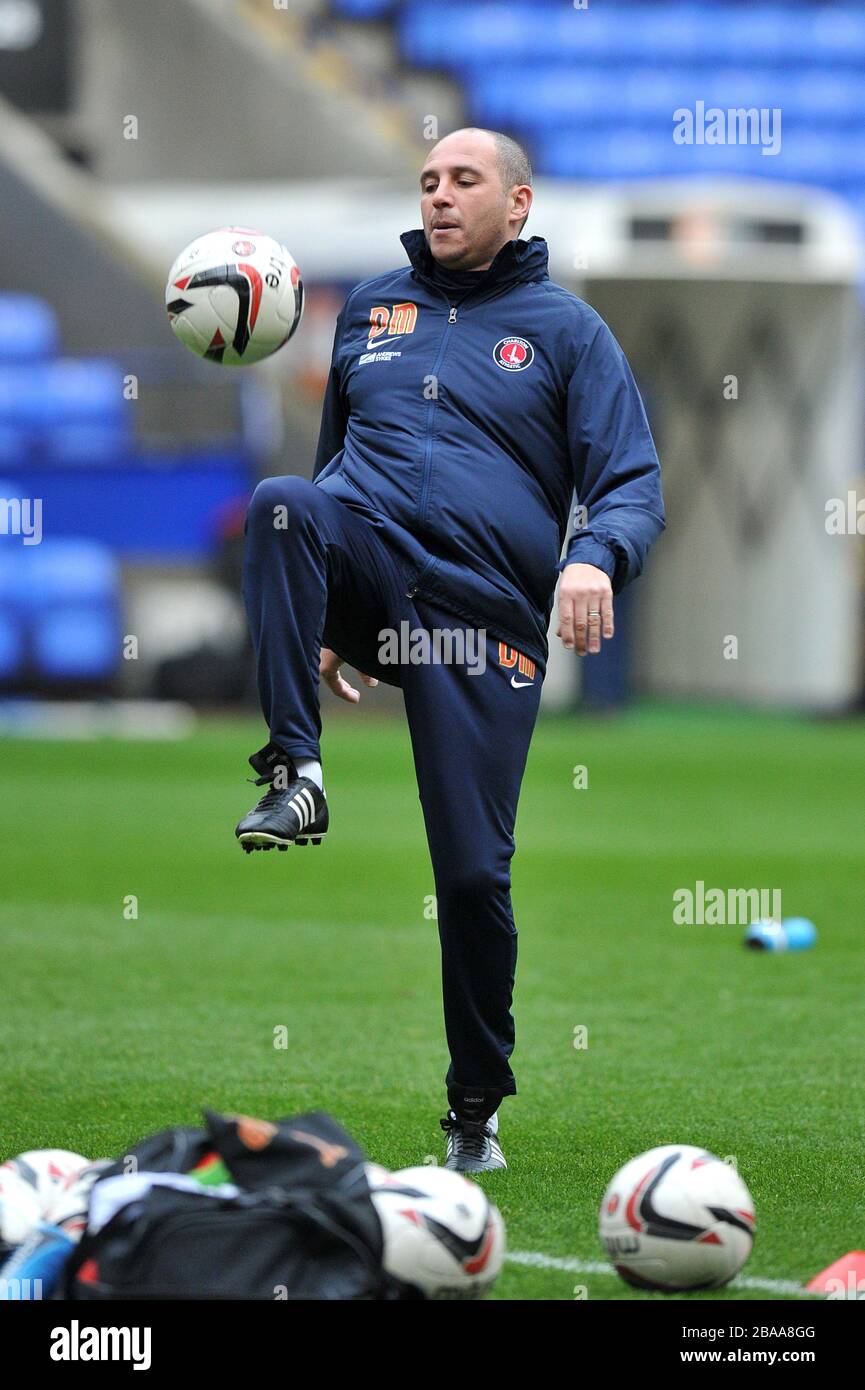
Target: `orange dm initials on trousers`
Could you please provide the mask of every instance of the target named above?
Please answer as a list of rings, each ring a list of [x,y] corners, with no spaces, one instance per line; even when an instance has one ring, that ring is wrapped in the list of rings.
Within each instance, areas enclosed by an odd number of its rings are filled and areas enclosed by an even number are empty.
[[[500,641],[499,646],[499,664],[507,669],[517,666],[518,672],[532,679],[535,673],[535,663],[528,658]]]

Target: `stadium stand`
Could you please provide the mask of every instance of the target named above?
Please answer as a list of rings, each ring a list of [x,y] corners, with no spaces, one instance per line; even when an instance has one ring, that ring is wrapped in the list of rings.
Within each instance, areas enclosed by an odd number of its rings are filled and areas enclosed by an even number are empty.
[[[403,63],[414,68],[446,72],[462,86],[467,122],[506,129],[528,144],[537,173],[563,178],[596,180],[707,173],[740,174],[813,183],[846,196],[865,216],[865,116],[861,101],[865,60],[865,5],[845,3],[746,4],[743,0],[667,0],[595,5],[579,10],[555,0],[378,0],[331,0],[332,19],[391,25]],[[673,111],[694,108],[698,101],[708,108],[779,109],[783,123],[781,148],[770,156],[757,143],[679,145],[672,140]]]
[[[120,663],[121,564],[128,558],[145,563],[198,563],[215,549],[217,519],[226,505],[249,490],[252,473],[251,455],[239,441],[217,435],[210,443],[158,449],[137,437],[124,380],[125,365],[107,358],[61,355],[61,337],[53,308],[36,296],[0,293],[0,686],[41,690],[63,686],[107,688]]]

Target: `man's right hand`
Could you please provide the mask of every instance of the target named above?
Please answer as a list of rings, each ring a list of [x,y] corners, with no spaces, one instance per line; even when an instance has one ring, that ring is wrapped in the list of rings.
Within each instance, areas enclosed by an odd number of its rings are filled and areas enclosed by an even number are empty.
[[[335,695],[351,703],[357,703],[360,698],[360,692],[349,684],[340,674],[341,658],[332,650],[322,647],[320,657],[320,678],[325,681]],[[363,682],[371,688],[377,687],[378,680],[363,673],[359,673]]]

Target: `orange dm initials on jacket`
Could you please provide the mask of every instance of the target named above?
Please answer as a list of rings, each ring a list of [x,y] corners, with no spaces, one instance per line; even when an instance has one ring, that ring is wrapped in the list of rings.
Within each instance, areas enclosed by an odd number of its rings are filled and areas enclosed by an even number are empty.
[[[535,672],[535,663],[527,657],[500,641],[499,646],[499,664],[506,668],[512,668],[516,666],[519,673],[526,676],[530,680],[534,678]]]
[[[418,315],[417,306],[413,303],[402,303],[390,307],[378,305],[370,310],[369,345],[384,334],[390,337],[401,336],[414,332]]]

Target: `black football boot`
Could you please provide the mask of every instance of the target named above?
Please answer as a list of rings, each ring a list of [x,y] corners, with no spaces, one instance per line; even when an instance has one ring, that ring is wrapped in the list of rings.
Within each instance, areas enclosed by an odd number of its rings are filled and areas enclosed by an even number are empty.
[[[291,844],[304,846],[310,842],[319,846],[329,826],[329,814],[325,795],[309,778],[299,777],[292,759],[277,745],[270,743],[249,758],[250,764],[259,775],[255,780],[256,785],[269,784],[269,789],[254,808],[238,823],[235,833],[245,852],[277,848],[284,851]]]

